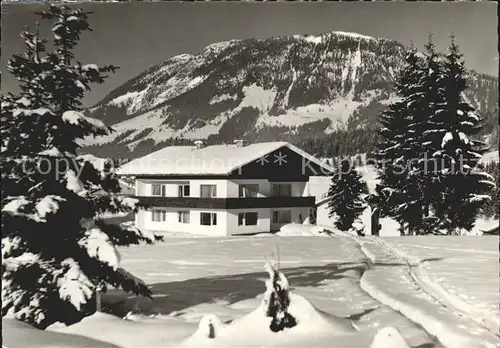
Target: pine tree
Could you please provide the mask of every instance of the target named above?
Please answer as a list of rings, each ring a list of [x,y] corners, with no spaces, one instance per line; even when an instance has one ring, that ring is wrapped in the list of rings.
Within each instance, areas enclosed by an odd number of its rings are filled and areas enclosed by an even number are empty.
[[[421,222],[418,226],[417,232],[424,230],[428,230],[429,224],[434,225],[436,220],[430,215],[432,202],[436,201],[439,197],[439,191],[436,186],[437,181],[434,163],[431,159],[436,149],[429,137],[432,133],[433,127],[431,117],[436,111],[441,100],[441,94],[444,89],[443,80],[444,73],[442,65],[442,55],[436,52],[431,33],[428,42],[425,46],[425,58],[421,68],[421,89],[413,96],[414,103],[412,106],[413,121],[409,126],[410,132],[414,135],[410,140],[409,148],[411,153],[410,157],[419,160],[411,162],[410,175],[416,176],[415,181],[419,187],[417,190],[421,192],[421,197],[419,201],[421,205]]]
[[[452,36],[451,44],[443,68],[441,99],[429,122],[430,129],[423,133],[431,150],[431,160],[436,177],[436,186],[441,194],[434,202],[435,213],[449,233],[454,233],[461,229],[470,230],[473,226],[478,213],[482,206],[490,199],[488,192],[494,187],[493,178],[478,166],[478,161],[488,149],[486,144],[474,138],[480,131],[483,125],[483,121],[472,106],[465,100],[463,92],[467,89],[466,73],[462,56]]]
[[[400,167],[396,166],[398,160],[404,163],[404,153],[403,142],[404,130],[408,122],[405,116],[403,106],[401,102],[397,102],[392,104],[380,115],[379,120],[381,124],[380,132],[382,140],[378,145],[378,149],[373,153],[376,159],[380,182],[376,188],[378,196],[382,198],[376,200],[378,206],[384,216],[390,216],[396,218],[401,222],[396,213],[395,208],[401,204],[404,200],[401,189],[405,173],[404,165]]]
[[[328,204],[329,212],[329,217],[336,217],[335,226],[342,230],[349,230],[356,219],[364,210],[366,206],[364,199],[361,195],[368,194],[367,186],[355,169],[353,168],[348,160],[343,160],[340,167],[332,177],[332,183],[328,193],[329,200]]]
[[[136,200],[118,195],[121,189],[112,172],[97,169],[91,162],[76,154],[78,147],[77,140],[84,137],[108,134],[111,130],[101,122],[84,116],[81,110],[81,100],[91,84],[104,82],[106,74],[115,70],[114,66],[98,67],[92,64],[84,65],[76,61],[72,51],[78,43],[81,33],[89,31],[88,14],[79,9],[51,6],[45,11],[38,13],[42,20],[53,21],[53,52],[47,52],[46,41],[40,39],[38,33],[22,32],[26,48],[24,54],[12,56],[7,68],[19,82],[20,92],[16,94],[2,95],[1,126],[0,130],[1,140],[2,270],[2,316],[10,312],[18,319],[43,328],[57,321],[70,324],[95,311],[95,294],[98,289],[104,291],[109,286],[150,297],[151,292],[146,285],[119,266],[119,254],[116,247],[144,242],[150,243],[160,239],[153,234],[146,234],[133,228],[126,230],[118,226],[107,224],[98,217],[105,212],[126,212],[135,210]]]
[[[421,207],[423,197],[421,187],[421,182],[415,172],[416,158],[420,157],[417,139],[422,121],[418,119],[425,94],[424,83],[423,64],[414,47],[410,48],[405,57],[405,63],[395,84],[395,89],[399,100],[389,105],[387,109],[378,117],[381,125],[380,135],[381,139],[374,154],[377,161],[377,167],[380,173],[380,184],[375,188],[380,198],[375,200],[382,215],[394,218],[403,226],[407,226],[411,233],[421,225],[423,212]]]

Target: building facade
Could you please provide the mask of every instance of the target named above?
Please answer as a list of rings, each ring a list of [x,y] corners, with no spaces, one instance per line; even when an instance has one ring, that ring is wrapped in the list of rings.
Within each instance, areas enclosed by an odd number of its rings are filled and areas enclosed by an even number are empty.
[[[121,169],[121,175],[134,175],[136,186],[135,196],[139,199],[143,208],[136,213],[136,224],[137,228],[161,232],[180,232],[210,236],[242,235],[276,231],[282,226],[288,223],[303,223],[308,217],[315,204],[315,198],[309,194],[309,177],[313,175],[329,175],[333,169],[288,143],[260,143],[244,146],[243,144],[187,147],[172,147],[161,150],[155,155],[130,162]],[[161,164],[157,163],[166,157],[170,160]],[[214,166],[216,158],[220,164]]]

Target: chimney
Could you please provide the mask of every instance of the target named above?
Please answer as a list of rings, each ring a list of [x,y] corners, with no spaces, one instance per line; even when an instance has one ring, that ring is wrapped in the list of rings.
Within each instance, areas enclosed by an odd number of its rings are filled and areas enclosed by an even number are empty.
[[[202,140],[197,140],[195,141],[194,142],[194,143],[197,148],[197,149],[201,149],[204,145],[204,144]]]
[[[244,140],[236,139],[238,140],[234,140],[234,144],[235,144],[237,148],[241,148],[244,147],[245,143]]]

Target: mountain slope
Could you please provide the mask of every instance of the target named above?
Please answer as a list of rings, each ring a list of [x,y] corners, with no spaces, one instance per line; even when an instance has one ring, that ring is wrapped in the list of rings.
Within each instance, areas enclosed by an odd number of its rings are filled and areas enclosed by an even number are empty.
[[[179,55],[149,69],[108,94],[104,99],[88,111],[91,116],[99,118],[115,128],[116,132],[109,136],[85,141],[85,145],[94,145],[84,150],[103,156],[139,156],[171,143],[190,141],[189,139],[206,139],[210,143],[231,142],[236,138],[244,138],[252,141],[285,140],[297,143],[305,139],[332,138],[357,139],[361,148],[352,143],[348,151],[368,151],[375,138],[372,130],[377,127],[376,115],[395,98],[392,92],[393,81],[401,64],[406,48],[397,42],[350,33],[333,32],[317,36],[294,36],[265,39],[236,40],[209,45],[199,53]],[[498,79],[471,72],[468,98],[483,114],[491,110],[498,104]]]

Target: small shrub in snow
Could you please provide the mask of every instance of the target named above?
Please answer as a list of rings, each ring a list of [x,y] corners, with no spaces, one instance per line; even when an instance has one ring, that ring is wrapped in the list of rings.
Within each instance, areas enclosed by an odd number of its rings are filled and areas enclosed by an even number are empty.
[[[290,304],[290,295],[288,282],[283,273],[269,263],[266,263],[266,270],[268,271],[270,278],[266,283],[266,287],[267,289],[264,295],[265,312],[267,317],[271,317],[270,329],[274,332],[282,331],[286,328],[291,328],[297,325],[295,318],[288,312],[288,307]]]

